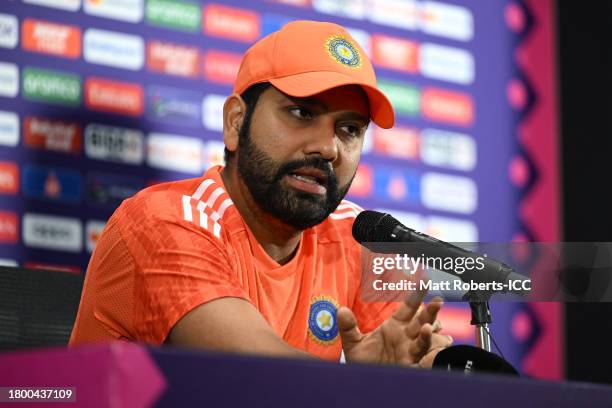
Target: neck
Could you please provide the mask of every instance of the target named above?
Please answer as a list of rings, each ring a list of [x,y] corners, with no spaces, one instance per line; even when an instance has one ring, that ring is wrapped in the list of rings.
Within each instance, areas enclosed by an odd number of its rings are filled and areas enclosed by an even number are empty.
[[[221,177],[223,181],[227,192],[250,230],[268,255],[278,263],[282,265],[290,261],[294,256],[300,241],[302,235],[302,231],[291,227],[268,214],[262,211],[259,206],[254,200],[247,187],[239,176],[236,166],[229,165],[221,171]]]

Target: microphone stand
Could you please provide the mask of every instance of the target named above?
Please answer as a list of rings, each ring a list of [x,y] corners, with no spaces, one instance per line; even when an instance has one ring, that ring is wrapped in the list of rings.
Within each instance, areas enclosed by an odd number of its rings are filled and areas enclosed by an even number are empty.
[[[489,326],[492,322],[492,316],[490,310],[488,300],[491,294],[488,294],[483,298],[482,292],[478,293],[469,290],[464,296],[464,300],[468,300],[471,311],[471,325],[475,326],[476,334],[476,346],[486,351],[491,352],[491,340],[489,332]]]

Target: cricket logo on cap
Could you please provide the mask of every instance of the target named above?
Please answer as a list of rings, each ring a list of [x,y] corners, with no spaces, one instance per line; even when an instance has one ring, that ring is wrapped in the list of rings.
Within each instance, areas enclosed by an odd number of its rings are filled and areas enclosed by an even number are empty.
[[[360,68],[362,64],[360,53],[356,46],[346,38],[342,36],[337,35],[329,38],[326,43],[326,48],[330,56],[343,65],[353,68]]]

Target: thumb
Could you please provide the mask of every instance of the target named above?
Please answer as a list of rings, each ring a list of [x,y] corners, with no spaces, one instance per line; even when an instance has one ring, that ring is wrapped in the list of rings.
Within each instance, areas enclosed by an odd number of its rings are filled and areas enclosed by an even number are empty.
[[[361,340],[363,336],[358,327],[357,319],[351,310],[346,307],[341,307],[337,313],[337,318],[339,331],[342,341],[343,349],[347,350],[351,348],[353,345]]]

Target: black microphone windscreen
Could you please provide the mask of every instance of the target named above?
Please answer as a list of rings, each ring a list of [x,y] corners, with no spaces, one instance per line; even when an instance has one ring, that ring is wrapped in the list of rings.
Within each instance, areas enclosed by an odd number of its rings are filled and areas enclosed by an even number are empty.
[[[389,240],[392,233],[397,226],[402,224],[394,218],[388,214],[369,210],[364,210],[356,218],[353,224],[352,233],[355,240],[361,243],[366,242],[385,242]]]
[[[519,375],[515,368],[509,363],[498,355],[473,346],[463,345],[458,345],[449,347],[439,352],[436,356],[433,363],[433,368],[456,372],[461,372],[467,375],[474,373],[494,373],[515,376]]]

